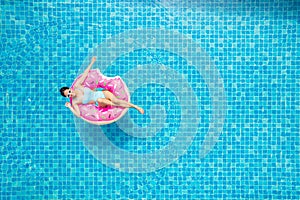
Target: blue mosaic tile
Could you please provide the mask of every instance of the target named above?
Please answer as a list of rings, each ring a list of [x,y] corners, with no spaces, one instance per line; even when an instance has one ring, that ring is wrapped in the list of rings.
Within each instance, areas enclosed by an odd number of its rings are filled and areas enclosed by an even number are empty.
[[[146,1],[89,0],[84,2],[76,0],[38,1],[17,1],[1,0],[0,5],[1,47],[0,56],[0,154],[0,199],[296,199],[300,197],[299,110],[299,22],[300,6],[297,1],[220,1],[214,0],[205,2],[156,0]],[[108,77],[120,75],[129,87],[132,102],[143,107],[146,111],[144,116],[132,109],[117,123],[96,127],[75,118],[64,106],[65,100],[59,95],[59,88],[72,83],[74,79],[86,66],[91,55],[97,55],[97,66]]]

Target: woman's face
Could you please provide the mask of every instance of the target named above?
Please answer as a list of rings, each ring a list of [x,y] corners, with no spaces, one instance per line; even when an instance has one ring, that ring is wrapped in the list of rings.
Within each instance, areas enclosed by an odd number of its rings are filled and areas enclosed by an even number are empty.
[[[64,92],[65,97],[70,98],[70,97],[74,97],[77,95],[70,89],[66,89]]]

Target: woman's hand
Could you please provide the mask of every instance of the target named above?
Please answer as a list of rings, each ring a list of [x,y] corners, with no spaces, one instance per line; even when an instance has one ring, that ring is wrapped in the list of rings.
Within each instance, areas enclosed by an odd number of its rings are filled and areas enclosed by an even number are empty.
[[[72,107],[70,103],[68,102],[66,102],[65,105],[67,108],[71,108]]]
[[[73,107],[68,101],[67,103],[66,101],[65,106],[70,109],[75,116],[80,117],[81,117],[80,114],[79,108],[77,104],[73,104]]]
[[[94,57],[92,57],[91,63],[89,65],[85,70],[80,78],[79,78],[74,86],[74,87],[78,87],[78,86],[83,84],[84,81],[88,75],[89,72],[96,60],[96,59],[95,55]]]

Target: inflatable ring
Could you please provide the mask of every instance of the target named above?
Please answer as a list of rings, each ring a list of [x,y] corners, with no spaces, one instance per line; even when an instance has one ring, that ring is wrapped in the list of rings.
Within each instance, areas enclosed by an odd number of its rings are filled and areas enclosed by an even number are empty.
[[[87,78],[83,81],[83,86],[92,89],[90,90],[95,90],[98,88],[102,88],[111,92],[119,99],[124,100],[128,102],[130,101],[130,94],[126,85],[122,79],[118,76],[109,78],[109,77],[104,76],[98,69],[94,69],[89,71]],[[125,115],[128,110],[128,108],[119,107],[113,106],[100,107],[95,104],[79,104],[80,115],[82,119],[92,124],[99,125],[103,125],[112,123],[118,120]],[[73,89],[75,84],[82,75],[81,73],[75,80],[70,88]],[[72,105],[72,98],[70,98],[70,102]]]

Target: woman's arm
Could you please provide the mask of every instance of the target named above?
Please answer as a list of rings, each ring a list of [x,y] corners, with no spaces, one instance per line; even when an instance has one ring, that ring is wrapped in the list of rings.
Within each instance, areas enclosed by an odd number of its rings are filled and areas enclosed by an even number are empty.
[[[96,57],[93,57],[90,64],[89,65],[85,70],[84,72],[78,81],[76,82],[75,87],[79,86],[77,85],[82,85],[82,84],[88,75],[89,72],[92,66],[95,62],[96,61]]]
[[[64,105],[69,108],[75,116],[80,117],[80,112],[79,108],[77,104],[73,104],[73,108],[69,102],[68,102]]]

